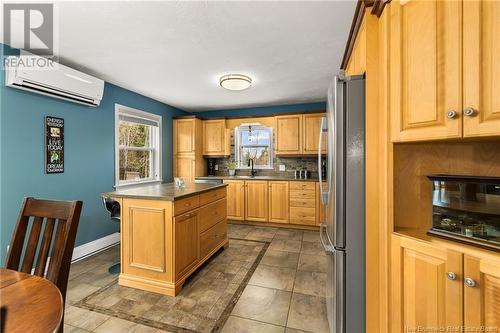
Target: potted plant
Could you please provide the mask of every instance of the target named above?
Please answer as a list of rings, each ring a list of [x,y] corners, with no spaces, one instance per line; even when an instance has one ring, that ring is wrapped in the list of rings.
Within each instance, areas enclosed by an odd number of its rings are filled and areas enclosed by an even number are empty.
[[[235,171],[237,166],[237,163],[234,161],[232,161],[228,163],[228,166],[229,176],[233,176],[235,175]]]

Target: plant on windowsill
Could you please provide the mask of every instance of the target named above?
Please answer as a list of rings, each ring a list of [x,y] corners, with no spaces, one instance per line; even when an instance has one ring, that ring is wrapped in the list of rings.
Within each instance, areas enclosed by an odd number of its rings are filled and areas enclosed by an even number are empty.
[[[237,168],[237,163],[234,161],[232,161],[228,163],[228,166],[229,176],[235,176],[236,166]]]

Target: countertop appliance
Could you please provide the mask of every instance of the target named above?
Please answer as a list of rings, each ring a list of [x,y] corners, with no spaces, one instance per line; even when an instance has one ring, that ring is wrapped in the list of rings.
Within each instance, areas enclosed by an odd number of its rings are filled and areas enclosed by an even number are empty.
[[[453,175],[428,175],[429,179],[432,183],[432,226],[428,234],[466,243],[496,251],[500,251],[500,177],[488,177]]]
[[[207,172],[208,176],[215,176],[215,168],[216,160],[212,158],[208,158],[207,161]]]
[[[318,169],[319,171],[324,157],[326,161],[326,180],[320,174],[320,187],[322,204],[326,205],[326,223],[320,225],[320,238],[327,255],[327,284],[326,289],[328,322],[332,333],[350,333],[365,332],[365,81],[364,76],[345,76],[341,74],[335,77],[328,91],[327,114],[322,120],[319,138]],[[327,145],[326,158],[321,155],[322,145]],[[322,142],[322,132],[327,132],[326,142]]]

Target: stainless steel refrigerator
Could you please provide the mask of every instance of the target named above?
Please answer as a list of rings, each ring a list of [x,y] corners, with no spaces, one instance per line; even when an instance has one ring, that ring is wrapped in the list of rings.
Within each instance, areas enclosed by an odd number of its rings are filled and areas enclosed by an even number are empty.
[[[364,76],[355,76],[347,77],[341,74],[333,80],[328,92],[327,114],[322,120],[319,142],[320,148],[327,144],[327,156],[318,155],[318,169],[325,158],[326,160],[326,179],[320,176],[321,196],[322,202],[326,207],[326,222],[320,226],[320,238],[327,255],[327,313],[331,333],[356,333],[365,332],[365,81]]]

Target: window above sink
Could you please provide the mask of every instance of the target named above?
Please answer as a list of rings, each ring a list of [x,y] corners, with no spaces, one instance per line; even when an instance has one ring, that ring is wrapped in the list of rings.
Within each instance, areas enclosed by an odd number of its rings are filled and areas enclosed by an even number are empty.
[[[249,159],[254,159],[254,169],[273,169],[273,129],[259,124],[242,124],[234,129],[235,147],[235,159],[237,162],[237,169],[250,169],[249,163]]]

